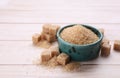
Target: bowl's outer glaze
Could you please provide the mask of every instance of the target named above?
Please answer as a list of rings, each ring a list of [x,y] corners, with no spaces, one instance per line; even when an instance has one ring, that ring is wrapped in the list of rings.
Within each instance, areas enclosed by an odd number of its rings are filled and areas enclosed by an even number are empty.
[[[71,60],[78,61],[86,61],[91,60],[99,56],[101,42],[103,38],[103,37],[102,33],[97,30],[97,29],[87,25],[82,25],[88,28],[94,32],[94,33],[98,35],[99,39],[99,40],[93,43],[85,45],[78,45],[69,43],[63,40],[60,36],[61,31],[68,27],[74,26],[75,24],[72,25],[69,25],[62,28],[58,30],[57,35],[58,42],[59,46],[60,52],[63,52],[67,54],[71,57]]]

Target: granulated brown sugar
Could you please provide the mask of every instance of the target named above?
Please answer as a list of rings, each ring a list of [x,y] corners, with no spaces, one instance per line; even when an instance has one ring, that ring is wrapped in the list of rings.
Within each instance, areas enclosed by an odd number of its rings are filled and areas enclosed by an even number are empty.
[[[99,39],[97,35],[89,29],[85,27],[84,27],[81,25],[77,25],[70,27],[66,28],[62,31],[60,35],[62,39],[70,43],[75,44],[81,44],[79,45],[89,44],[94,42],[98,40]]]
[[[70,62],[69,64],[65,65],[63,69],[66,71],[71,72],[72,71],[76,71],[80,69],[80,63],[78,62]]]

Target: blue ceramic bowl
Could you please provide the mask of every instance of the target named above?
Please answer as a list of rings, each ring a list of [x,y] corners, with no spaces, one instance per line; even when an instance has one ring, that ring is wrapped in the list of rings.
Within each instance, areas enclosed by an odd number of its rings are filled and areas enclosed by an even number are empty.
[[[71,60],[78,61],[86,61],[91,60],[99,56],[100,46],[101,42],[103,38],[103,36],[101,32],[100,32],[95,28],[91,26],[85,25],[81,25],[93,31],[99,38],[96,42],[90,44],[82,45],[73,44],[65,41],[60,37],[60,34],[65,28],[70,27],[75,25],[77,24],[72,24],[74,25],[69,25],[62,28],[58,30],[57,35],[58,42],[59,46],[60,52],[63,52],[67,54],[71,57]]]

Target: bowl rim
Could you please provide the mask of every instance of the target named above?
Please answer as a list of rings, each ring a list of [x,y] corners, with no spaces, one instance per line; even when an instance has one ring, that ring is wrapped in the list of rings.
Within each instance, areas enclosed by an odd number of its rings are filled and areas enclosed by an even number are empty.
[[[61,39],[60,40],[68,45],[79,46],[88,46],[96,44],[102,40],[103,39],[103,35],[99,30],[92,26],[83,24],[70,24],[72,25],[67,25],[59,29],[57,33],[57,39]],[[74,26],[75,25],[81,25],[85,27],[88,27],[97,31],[98,33],[99,31],[100,36],[98,40],[92,43],[88,44],[81,45],[79,44],[73,44],[63,40],[60,36],[61,30],[62,32],[65,28]]]

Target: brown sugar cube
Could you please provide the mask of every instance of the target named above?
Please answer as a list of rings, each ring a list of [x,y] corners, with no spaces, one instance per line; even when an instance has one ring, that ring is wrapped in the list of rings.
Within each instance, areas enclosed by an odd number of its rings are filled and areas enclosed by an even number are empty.
[[[57,40],[56,38],[56,34],[58,30],[60,27],[60,26],[49,24],[44,24],[43,26],[43,30],[42,35],[43,33],[42,39],[44,39],[44,38],[49,42],[53,42]]]
[[[46,40],[49,42],[53,42],[57,40],[55,35],[45,34],[44,33],[45,39]]]
[[[56,35],[57,32],[60,27],[61,26],[49,24],[44,24],[43,27],[43,32],[47,34]]]
[[[104,38],[102,41],[102,44],[107,43],[108,45],[110,41],[109,40]]]
[[[53,25],[51,26],[50,26],[49,30],[49,34],[54,35],[55,36],[57,32],[60,27],[61,26]]]
[[[55,56],[51,58],[49,62],[48,60],[48,66],[53,68],[59,65],[57,61],[57,57]]]
[[[61,53],[57,58],[57,62],[62,65],[66,65],[70,60],[69,56],[67,54],[63,53]]]
[[[49,34],[49,29],[51,26],[51,24],[44,24],[43,27],[43,32],[47,34]]]
[[[120,51],[120,40],[115,40],[114,43],[114,50],[119,51]]]
[[[41,35],[36,33],[36,35],[35,33],[32,37],[33,44],[37,45],[36,44],[41,40]]]
[[[101,48],[101,56],[109,56],[110,55],[111,45],[110,45],[106,43],[104,43]]]
[[[51,42],[55,41],[55,40],[54,36],[48,34],[44,34],[45,38],[45,40],[49,41],[47,42]]]
[[[51,51],[51,55],[52,57],[57,56],[60,54],[58,46],[53,46],[48,49]]]
[[[99,30],[104,36],[104,29],[103,28],[99,28]]]
[[[46,62],[50,60],[51,58],[50,51],[48,50],[44,50],[41,54],[41,62]]]
[[[42,31],[41,36],[41,40],[45,40],[45,35]]]
[[[41,40],[48,40],[46,41],[51,42],[56,41],[56,39],[53,35],[47,34],[43,32],[41,34]]]

